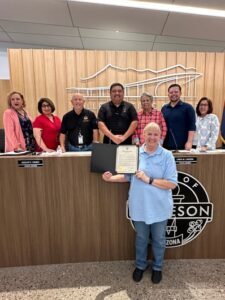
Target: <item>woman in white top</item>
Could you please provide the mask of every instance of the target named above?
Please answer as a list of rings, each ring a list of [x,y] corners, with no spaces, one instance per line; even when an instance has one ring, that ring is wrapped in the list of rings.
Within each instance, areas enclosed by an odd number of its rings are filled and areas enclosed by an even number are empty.
[[[219,128],[220,124],[218,118],[215,114],[211,113],[213,112],[213,108],[212,101],[206,97],[202,97],[199,101],[196,107],[197,118],[196,119],[196,132],[193,141],[193,146],[201,151],[214,150],[216,147],[216,142],[218,138],[219,132]]]

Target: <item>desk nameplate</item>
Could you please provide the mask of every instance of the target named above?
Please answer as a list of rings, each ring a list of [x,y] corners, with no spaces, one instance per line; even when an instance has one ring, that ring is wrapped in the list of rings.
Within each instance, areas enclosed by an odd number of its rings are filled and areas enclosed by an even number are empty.
[[[17,163],[18,167],[23,168],[30,168],[43,167],[43,159],[33,159],[35,160],[28,159],[20,159],[22,160],[18,160]]]
[[[190,158],[190,156],[186,157],[188,156],[185,156],[181,157],[175,157],[175,160],[176,164],[196,164],[197,162],[197,157],[195,156],[196,157],[191,156]]]

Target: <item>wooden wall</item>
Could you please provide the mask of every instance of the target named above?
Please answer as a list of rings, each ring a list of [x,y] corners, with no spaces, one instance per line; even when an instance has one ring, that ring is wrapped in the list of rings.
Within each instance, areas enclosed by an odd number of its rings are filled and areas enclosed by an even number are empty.
[[[0,80],[0,128],[4,127],[3,126],[2,115],[3,117],[3,112],[7,107],[7,96],[11,89],[10,88],[10,81],[8,80]]]
[[[208,96],[213,100],[214,106],[214,111],[221,120],[223,104],[225,99],[225,92],[224,83],[225,83],[224,68],[225,64],[224,53],[172,52],[146,52],[124,51],[94,51],[72,50],[49,50],[9,49],[9,54],[11,85],[12,89],[20,91],[23,93],[27,102],[27,109],[34,118],[37,114],[37,102],[40,97],[46,96],[51,98],[56,104],[56,112],[60,117],[71,108],[70,102],[71,94],[67,92],[66,88],[71,87],[84,87],[107,86],[116,81],[123,83],[123,84],[142,80],[155,76],[146,72],[138,73],[132,70],[122,71],[110,68],[93,79],[81,82],[80,78],[89,76],[95,73],[110,63],[120,68],[151,69],[158,70],[180,64],[186,67],[195,67],[197,72],[204,74],[195,81],[193,81],[189,88],[183,86],[183,95],[187,101],[195,105],[201,96]],[[155,105],[159,110],[167,98],[167,87],[171,82],[159,86]],[[86,107],[90,108],[96,113],[101,103],[105,102],[106,98],[93,97],[86,100]],[[175,70],[170,70],[157,75],[166,75],[181,71],[181,67]],[[154,94],[155,85],[152,85],[147,88],[147,92]],[[132,98],[131,100],[139,109],[139,98]],[[189,93],[195,96],[190,98],[186,97]],[[134,90],[130,93],[135,95],[136,91]]]

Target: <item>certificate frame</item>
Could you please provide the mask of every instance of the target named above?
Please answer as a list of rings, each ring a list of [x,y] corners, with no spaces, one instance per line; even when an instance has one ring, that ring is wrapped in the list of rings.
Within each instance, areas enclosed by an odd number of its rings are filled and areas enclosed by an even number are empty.
[[[139,147],[135,145],[118,145],[116,151],[116,162],[115,169],[116,173],[121,174],[135,174],[138,169],[139,155]]]
[[[109,171],[113,174],[133,174],[137,171],[139,162],[139,147],[135,145],[119,145],[111,144],[93,143],[93,146],[91,158],[91,172],[98,173],[104,173],[105,171]],[[123,158],[121,164],[121,156],[120,158],[121,153],[121,148],[123,151],[123,147],[130,147],[128,148],[135,152],[133,165],[134,163],[135,167],[132,166],[132,169],[129,163],[127,168],[126,163],[124,167]],[[117,152],[119,152],[119,156],[118,157]],[[117,165],[116,163],[117,160]]]

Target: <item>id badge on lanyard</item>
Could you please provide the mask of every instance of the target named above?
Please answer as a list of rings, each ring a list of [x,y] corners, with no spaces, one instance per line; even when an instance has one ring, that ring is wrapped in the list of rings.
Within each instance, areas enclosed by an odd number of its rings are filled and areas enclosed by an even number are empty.
[[[79,131],[78,140],[78,144],[81,145],[83,144],[83,134],[82,136],[81,131]]]

